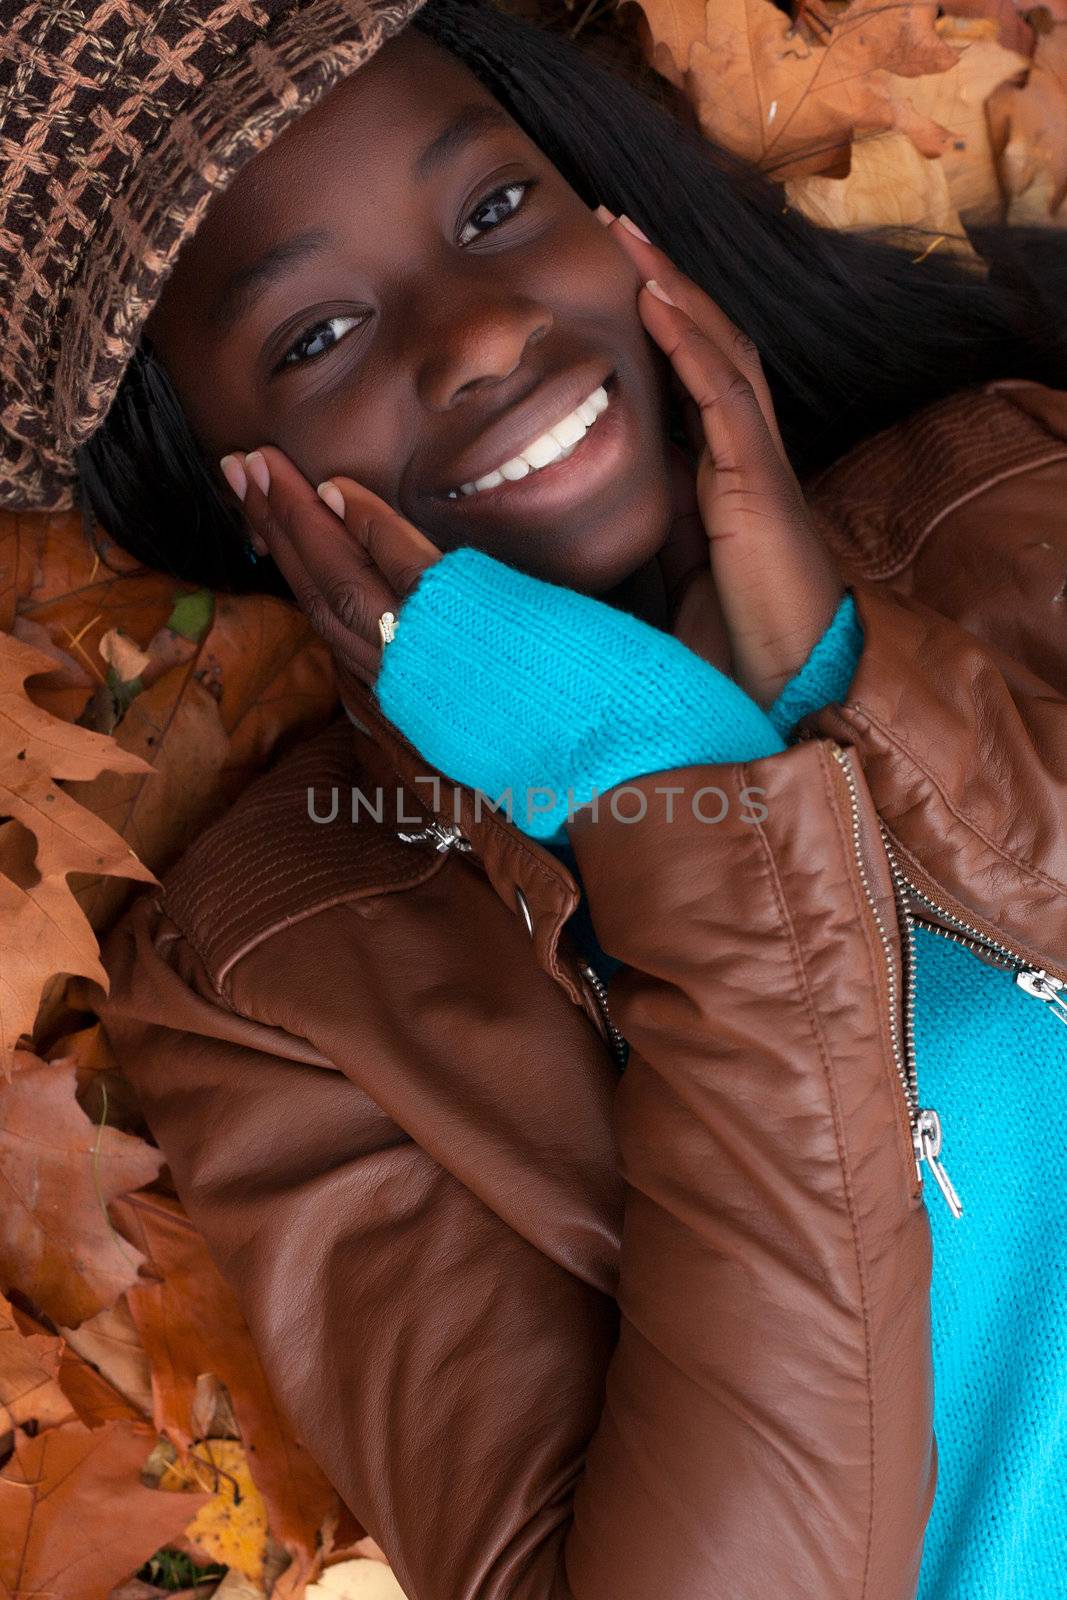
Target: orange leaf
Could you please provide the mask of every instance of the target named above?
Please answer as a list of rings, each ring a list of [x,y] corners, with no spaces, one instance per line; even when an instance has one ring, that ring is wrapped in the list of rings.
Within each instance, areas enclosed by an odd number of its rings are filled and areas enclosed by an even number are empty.
[[[27,1295],[57,1324],[75,1325],[113,1303],[137,1279],[142,1257],[112,1226],[105,1206],[116,1196],[152,1181],[164,1160],[157,1150],[136,1137],[105,1126],[95,1127],[75,1100],[75,1066],[65,1062],[47,1063],[20,1051],[11,1080],[0,1084],[0,1161],[4,1194],[0,1215],[0,1274]]]
[[[126,1297],[151,1364],[156,1426],[176,1447],[187,1449],[194,1439],[193,1418],[199,1374],[214,1372],[228,1388],[254,1482],[266,1502],[271,1535],[295,1554],[297,1571],[314,1556],[320,1528],[337,1503],[336,1494],[279,1411],[234,1293],[218,1271],[199,1234],[176,1201],[152,1193],[128,1195],[114,1205],[115,1221],[150,1261],[159,1282],[141,1281]]]
[[[33,1438],[16,1429],[16,1450],[0,1474],[0,1595],[9,1600],[106,1600],[112,1589],[166,1542],[180,1533],[209,1497],[204,1493],[178,1494],[143,1487],[138,1476],[156,1437],[151,1427],[121,1420],[91,1431],[76,1420],[44,1429]]]
[[[45,983],[57,973],[79,974],[107,986],[94,935],[66,879],[70,872],[157,881],[124,841],[53,780],[94,778],[107,767],[128,772],[145,767],[140,758],[119,748],[112,739],[65,722],[35,705],[25,691],[26,678],[54,667],[47,655],[6,634],[0,634],[0,814],[12,819],[0,829],[0,912],[5,934],[6,956],[0,994],[0,1058],[7,1074],[16,1040],[32,1030]]]
[[[0,1437],[10,1439],[11,1428],[32,1422],[36,1430],[72,1418],[74,1408],[58,1382],[63,1341],[46,1331],[39,1331],[33,1320],[14,1309],[4,1296],[0,1294]]]

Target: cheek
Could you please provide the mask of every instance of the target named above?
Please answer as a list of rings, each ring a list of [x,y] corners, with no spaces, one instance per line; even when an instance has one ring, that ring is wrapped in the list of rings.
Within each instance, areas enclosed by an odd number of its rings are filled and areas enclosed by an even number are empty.
[[[384,398],[382,389],[369,372],[358,386],[338,383],[332,403],[318,406],[309,400],[305,405],[293,404],[293,397],[279,404],[277,424],[268,421],[272,436],[313,485],[336,472],[354,478],[384,500],[396,506],[407,447],[398,406]]]

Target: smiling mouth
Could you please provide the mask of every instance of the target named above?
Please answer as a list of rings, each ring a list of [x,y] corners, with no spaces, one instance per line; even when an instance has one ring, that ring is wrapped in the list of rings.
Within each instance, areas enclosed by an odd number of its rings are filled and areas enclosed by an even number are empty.
[[[612,402],[608,390],[613,387],[614,373],[605,382],[597,386],[577,407],[515,455],[488,474],[449,490],[445,498],[451,500],[488,493],[505,485],[515,485],[569,459],[590,432],[594,430],[599,419]]]
[[[616,372],[611,372],[600,387],[605,395],[588,426],[583,421],[581,436],[558,450],[551,461],[512,480],[502,475],[496,485],[465,494],[460,487],[452,500],[440,495],[436,504],[452,508],[451,522],[497,530],[504,523],[542,527],[556,519],[571,519],[585,512],[601,516],[606,508],[624,503],[639,467],[645,443],[638,414]]]

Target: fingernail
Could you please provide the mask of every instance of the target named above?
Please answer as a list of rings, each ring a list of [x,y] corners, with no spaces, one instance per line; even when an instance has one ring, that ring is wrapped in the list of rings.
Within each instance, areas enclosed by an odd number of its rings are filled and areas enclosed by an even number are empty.
[[[247,491],[247,477],[242,465],[235,455],[228,454],[219,459],[220,468],[228,484],[239,499],[243,502]]]
[[[344,519],[346,508],[344,498],[337,486],[327,479],[318,485],[316,492],[323,501],[340,518]]]
[[[599,203],[594,213],[599,221],[606,226],[610,225],[615,219],[614,214],[607,208]]]
[[[270,474],[268,464],[259,450],[246,454],[244,464],[249,474],[264,495],[269,494],[270,482]]]
[[[677,304],[662,287],[656,280],[652,279],[646,281],[645,287],[656,297],[660,299],[669,305],[676,306]]]
[[[621,225],[625,227],[632,234],[646,243],[651,243],[646,234],[624,214],[620,214],[618,219]]]

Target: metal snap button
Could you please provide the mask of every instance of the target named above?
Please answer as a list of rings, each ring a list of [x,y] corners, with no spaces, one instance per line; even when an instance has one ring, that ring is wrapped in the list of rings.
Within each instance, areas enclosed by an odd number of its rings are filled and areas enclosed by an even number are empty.
[[[532,918],[526,898],[520,886],[516,886],[515,892],[517,901],[527,927],[530,936],[534,937],[534,927]]]

